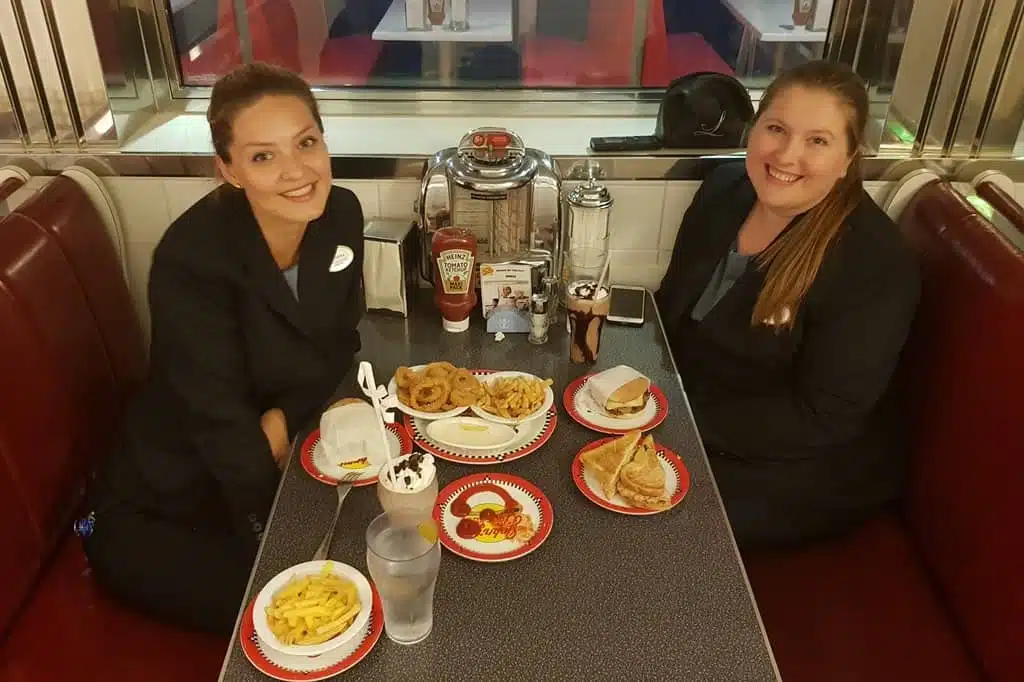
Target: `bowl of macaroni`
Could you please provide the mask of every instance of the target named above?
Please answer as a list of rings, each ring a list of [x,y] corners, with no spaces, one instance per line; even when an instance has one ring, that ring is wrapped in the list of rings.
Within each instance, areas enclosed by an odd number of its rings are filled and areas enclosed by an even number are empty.
[[[286,569],[269,581],[256,597],[253,613],[254,627],[261,643],[283,654],[302,656],[316,656],[339,647],[365,632],[372,608],[372,587],[363,574],[351,566],[335,561],[327,560],[306,562]]]

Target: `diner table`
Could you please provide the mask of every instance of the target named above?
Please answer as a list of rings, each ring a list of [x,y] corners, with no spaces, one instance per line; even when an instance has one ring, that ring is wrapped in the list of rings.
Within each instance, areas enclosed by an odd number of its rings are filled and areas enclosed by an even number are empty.
[[[461,367],[525,371],[554,380],[558,427],[546,445],[524,458],[498,465],[472,466],[437,460],[440,486],[472,473],[502,472],[521,476],[542,489],[554,508],[552,535],[532,553],[507,563],[483,563],[461,558],[443,549],[435,595],[433,631],[427,640],[414,646],[397,645],[383,635],[367,657],[337,678],[356,680],[678,680],[726,682],[761,682],[780,678],[651,294],[647,296],[647,320],[640,328],[606,324],[596,367],[571,364],[564,321],[553,326],[547,344],[531,346],[525,334],[508,334],[500,341],[486,331],[478,308],[468,333],[444,333],[427,289],[414,292],[408,318],[369,312],[361,322],[362,350],[358,359],[372,362],[378,383],[385,386],[397,367],[445,359]],[[580,448],[603,436],[571,420],[562,406],[562,392],[576,377],[623,363],[645,373],[669,400],[668,418],[652,432],[657,442],[679,454],[691,476],[691,488],[679,505],[664,513],[639,517],[621,515],[599,507],[579,492],[570,475],[570,464]],[[293,453],[284,471],[242,606],[247,605],[271,578],[291,566],[311,559],[331,520],[336,502],[335,489],[311,478]],[[373,486],[352,489],[346,500],[329,556],[367,572],[365,530],[380,509]],[[238,622],[219,677],[223,682],[252,682],[269,679],[251,665],[239,645]],[[343,381],[337,396],[360,395],[351,376]]]
[[[467,5],[469,29],[456,31],[449,27],[420,30],[410,30],[406,27],[405,0],[393,0],[389,7],[372,34],[374,41],[391,41],[418,42],[428,45],[436,45],[438,50],[438,68],[441,87],[452,87],[456,81],[457,61],[457,46],[461,43],[500,43],[511,44],[514,39],[514,0],[470,0]]]

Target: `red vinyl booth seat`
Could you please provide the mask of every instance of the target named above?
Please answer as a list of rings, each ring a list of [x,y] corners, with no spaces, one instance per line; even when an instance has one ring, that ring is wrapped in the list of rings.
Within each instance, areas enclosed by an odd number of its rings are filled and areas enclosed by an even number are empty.
[[[783,678],[788,682],[986,681],[1019,682],[1024,679],[1024,542],[1021,485],[1024,480],[1024,442],[1021,428],[1024,400],[1024,256],[945,182],[935,181],[920,191],[901,215],[900,226],[918,254],[923,276],[922,298],[897,380],[908,391],[907,417],[913,436],[908,487],[903,514],[881,517],[849,537],[799,550],[747,553],[743,559]]]
[[[995,183],[986,181],[981,183],[977,187],[977,194],[989,203],[1019,231],[1024,233],[1024,208],[1019,205],[1014,198],[1001,187]]]
[[[142,337],[119,262],[96,208],[74,181],[60,176],[49,183],[31,200],[0,221],[0,375],[4,379],[0,393],[0,546],[4,560],[0,565],[0,682],[18,682],[146,680],[151,682],[215,679],[226,645],[214,638],[180,632],[120,607],[104,595],[91,580],[79,538],[69,532],[73,518],[83,512],[81,501],[86,475],[97,459],[110,449],[125,401],[144,370]]]

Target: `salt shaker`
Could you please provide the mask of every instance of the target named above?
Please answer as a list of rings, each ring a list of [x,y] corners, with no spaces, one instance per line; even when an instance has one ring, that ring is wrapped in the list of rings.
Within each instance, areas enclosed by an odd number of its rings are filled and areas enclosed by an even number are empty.
[[[529,342],[535,344],[542,344],[546,343],[548,339],[549,321],[549,296],[545,293],[532,294],[531,301],[531,327],[528,339]]]

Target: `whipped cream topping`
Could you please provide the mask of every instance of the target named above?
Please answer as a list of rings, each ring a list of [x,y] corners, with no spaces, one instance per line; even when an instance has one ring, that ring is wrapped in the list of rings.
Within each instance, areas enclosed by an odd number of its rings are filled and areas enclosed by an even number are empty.
[[[434,459],[432,455],[424,453],[415,452],[396,459],[392,471],[386,463],[381,471],[379,479],[387,488],[399,492],[416,492],[425,488],[431,484],[436,475]]]
[[[588,300],[602,299],[610,294],[608,287],[601,287],[598,291],[597,282],[590,280],[572,282],[568,287],[569,294],[577,298]]]

